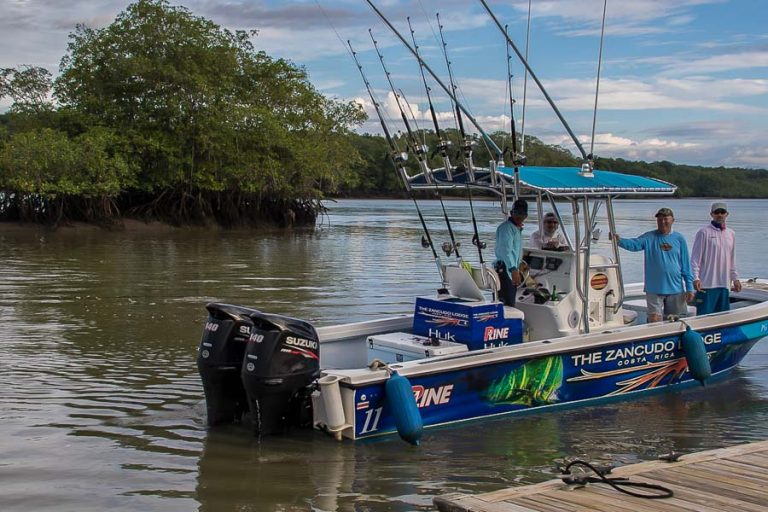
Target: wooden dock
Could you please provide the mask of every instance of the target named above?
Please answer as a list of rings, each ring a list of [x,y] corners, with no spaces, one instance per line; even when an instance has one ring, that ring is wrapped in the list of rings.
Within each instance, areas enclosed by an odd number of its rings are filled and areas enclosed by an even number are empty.
[[[733,511],[762,512],[768,511],[768,441],[764,441],[680,456],[677,462],[651,461],[615,468],[606,478],[625,477],[631,482],[644,482],[663,486],[674,493],[674,497],[663,499],[641,499],[622,493],[603,483],[589,483],[585,487],[569,488],[560,479],[527,486],[515,487],[477,495],[451,494],[434,498],[434,503],[441,512],[556,512],[579,511],[644,512],[676,511],[695,512]],[[629,488],[636,492],[648,492],[643,489]]]

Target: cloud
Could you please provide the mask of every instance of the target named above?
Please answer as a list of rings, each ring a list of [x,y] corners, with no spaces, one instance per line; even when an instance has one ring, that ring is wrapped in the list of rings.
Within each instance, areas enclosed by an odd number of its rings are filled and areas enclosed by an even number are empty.
[[[758,50],[713,56],[685,61],[679,61],[669,65],[667,71],[676,74],[694,74],[721,72],[737,70],[768,68],[768,48],[762,51]]]
[[[768,169],[768,148],[764,147],[738,147],[733,151],[734,161],[738,162],[738,165],[750,168],[755,168]]]
[[[704,5],[722,3],[727,0],[678,0],[673,2],[666,0],[634,0],[630,2],[608,2],[606,10],[606,34],[621,36],[630,36],[668,32],[678,30],[682,26],[691,24],[696,18],[689,10]],[[602,20],[603,0],[543,0],[533,3],[531,11],[534,18],[552,19],[551,24],[558,34],[570,36],[590,36],[599,35]],[[520,0],[512,4],[517,11],[528,14],[528,1]],[[564,25],[571,28],[563,29]]]

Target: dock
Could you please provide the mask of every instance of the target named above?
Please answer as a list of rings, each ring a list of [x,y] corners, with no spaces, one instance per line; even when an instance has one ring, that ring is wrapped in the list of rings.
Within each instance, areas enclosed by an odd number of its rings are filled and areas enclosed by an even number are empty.
[[[435,497],[434,504],[442,512],[551,512],[586,511],[637,512],[688,511],[692,512],[739,511],[755,512],[768,510],[768,440],[684,455],[674,462],[650,461],[614,468],[606,478],[625,477],[631,482],[643,482],[662,486],[674,493],[673,497],[661,499],[643,499],[624,494],[603,483],[589,483],[584,487],[568,486],[560,479],[481,494],[469,495],[456,493]],[[629,488],[635,492],[650,493],[644,489]]]

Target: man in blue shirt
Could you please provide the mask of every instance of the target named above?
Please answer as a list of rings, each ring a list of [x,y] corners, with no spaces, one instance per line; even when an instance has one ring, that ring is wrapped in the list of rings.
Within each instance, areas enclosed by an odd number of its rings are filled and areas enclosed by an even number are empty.
[[[644,251],[645,288],[648,313],[648,322],[657,322],[662,320],[662,314],[669,315],[683,316],[687,314],[687,302],[693,301],[694,295],[693,279],[687,244],[683,236],[672,231],[674,216],[670,208],[660,208],[656,214],[657,229],[643,234],[636,238],[622,238],[616,234],[611,234],[622,248],[633,252]]]
[[[496,231],[496,240],[495,251],[496,261],[494,266],[499,276],[500,283],[499,298],[505,305],[514,307],[517,287],[521,282],[519,267],[522,256],[522,237],[523,223],[528,215],[528,205],[526,201],[518,198],[513,204],[509,218],[499,225]]]

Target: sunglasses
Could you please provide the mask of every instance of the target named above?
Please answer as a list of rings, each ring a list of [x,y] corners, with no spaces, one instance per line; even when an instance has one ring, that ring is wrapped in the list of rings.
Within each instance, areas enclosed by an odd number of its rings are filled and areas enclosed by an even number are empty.
[[[544,221],[544,224],[553,224],[557,225],[559,223],[556,221]]]
[[[726,214],[728,213],[727,210],[723,209],[717,209],[712,212],[712,213],[717,214]]]

